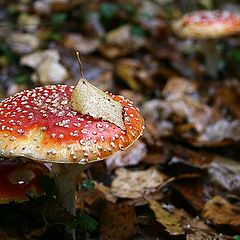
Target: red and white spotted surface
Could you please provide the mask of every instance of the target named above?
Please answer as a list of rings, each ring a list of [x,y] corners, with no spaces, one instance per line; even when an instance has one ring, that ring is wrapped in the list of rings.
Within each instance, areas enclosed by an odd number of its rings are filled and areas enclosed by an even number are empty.
[[[21,156],[36,160],[45,162],[84,163],[100,160],[128,147],[142,134],[143,128],[143,119],[138,109],[134,106],[132,102],[120,96],[110,94],[111,97],[122,104],[124,110],[123,117],[126,130],[124,131],[112,123],[99,119],[95,119],[87,115],[83,115],[71,109],[71,97],[74,87],[70,87],[65,85],[50,85],[20,92],[0,103],[0,155],[7,157],[16,156]]]

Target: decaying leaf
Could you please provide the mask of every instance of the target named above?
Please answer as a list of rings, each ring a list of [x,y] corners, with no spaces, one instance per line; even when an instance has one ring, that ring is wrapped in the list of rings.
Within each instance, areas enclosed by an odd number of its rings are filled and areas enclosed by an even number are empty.
[[[210,154],[205,152],[202,152],[191,150],[185,147],[183,147],[179,145],[173,145],[175,146],[170,146],[170,151],[172,152],[173,156],[176,156],[175,160],[178,160],[176,161],[192,167],[202,169],[207,169],[211,163],[213,159],[213,155]],[[170,163],[177,163],[172,160],[171,161]]]
[[[191,179],[191,181],[187,180],[183,181],[177,181],[173,184],[173,188],[178,192],[179,192],[184,199],[195,209],[201,212],[204,206],[205,202],[204,188],[202,182],[198,179]]]
[[[236,194],[240,194],[240,163],[227,158],[219,157],[221,156],[215,156],[215,157],[209,167],[208,171],[210,178],[211,181],[221,187],[225,190],[232,193]]]
[[[197,231],[186,235],[186,240],[232,240],[232,237],[226,235],[213,232],[206,231],[208,232],[201,231]]]
[[[193,125],[195,129],[199,132],[201,132],[209,121],[212,116],[212,112],[210,108],[202,103],[193,95],[197,93],[197,85],[191,81],[182,78],[176,77],[170,78],[163,91],[163,93],[166,98],[167,103],[170,107],[171,111],[180,116],[187,119],[189,123]]]
[[[186,234],[186,239],[191,240],[207,240],[205,239],[214,240],[230,240],[231,237],[223,234],[219,234],[198,217],[193,218],[186,212],[182,209],[178,209],[171,205],[162,205],[155,201],[149,201],[150,208],[152,209],[155,215],[157,221],[165,227],[167,232],[172,235],[179,235]]]
[[[81,78],[79,81],[72,94],[72,106],[74,110],[83,114],[89,115],[96,119],[98,118],[109,121],[113,123],[125,131],[125,127],[123,119],[123,109],[122,105],[118,102],[114,100],[107,94],[90,83],[85,79]]]
[[[217,90],[215,98],[216,98],[216,102],[215,105],[220,108],[227,107],[231,114],[238,119],[240,119],[240,112],[239,103],[240,93],[238,92],[236,87],[232,86],[223,86],[219,89]]]
[[[193,125],[194,128],[199,132],[203,131],[206,126],[211,118],[212,116],[212,112],[210,108],[206,105],[203,104],[198,101],[186,96],[185,96],[181,98],[172,98],[167,100],[167,102],[174,113],[184,118],[187,118],[188,122]]]
[[[39,82],[44,85],[53,84],[57,84],[61,83],[69,77],[68,73],[65,67],[58,62],[55,61],[55,60],[48,58],[47,57],[38,67],[36,73]]]
[[[84,199],[84,200],[88,205],[92,205],[95,202],[101,199],[104,200],[106,200],[113,203],[116,203],[116,197],[112,195],[111,190],[110,188],[106,186],[101,183],[94,181],[95,188],[93,190],[89,191],[85,191],[80,193],[79,196],[78,201],[77,201],[80,208],[80,198]]]
[[[147,142],[152,145],[155,145],[158,140],[162,137],[169,136],[171,136],[173,132],[173,125],[168,119],[171,113],[171,109],[169,107],[165,102],[158,99],[153,99],[155,100],[146,101],[143,105],[141,110],[143,115],[146,122],[146,128],[144,134],[144,138],[146,138]]]
[[[105,207],[104,207],[100,217],[100,235],[102,240],[127,240],[136,233],[138,229],[137,224],[137,218],[136,216],[134,207],[132,206],[121,204],[117,204],[107,203]]]
[[[221,119],[207,126],[204,131],[202,135],[201,134],[197,140],[200,143],[197,145],[208,145],[220,143],[225,140],[228,141],[228,140],[233,141],[239,141],[240,139],[240,121],[238,120],[230,121],[226,119]]]
[[[171,235],[181,235],[185,233],[183,228],[181,225],[181,220],[183,213],[181,210],[178,211],[173,214],[164,209],[157,201],[150,200],[149,203],[150,208],[152,209],[155,215],[157,221],[163,225],[168,233]]]
[[[115,203],[116,201],[116,197],[112,195],[111,190],[110,188],[100,183],[95,183],[95,188],[102,193],[107,201]]]
[[[100,50],[103,55],[111,59],[121,56],[123,56],[130,52],[134,51],[138,49],[144,45],[145,41],[143,37],[135,36],[132,35],[131,31],[132,27],[130,24],[126,24],[119,27],[109,32],[106,36],[106,43],[102,45],[101,44]]]
[[[173,76],[175,77],[171,77],[167,82],[163,90],[162,94],[167,98],[177,98],[182,97],[185,95],[187,95],[196,94],[198,87],[196,83],[197,82],[190,81],[190,80],[179,77]]]
[[[193,219],[186,215],[184,216],[187,218],[183,219],[184,227],[186,234],[186,239],[189,240],[228,240],[232,239],[232,237],[221,233],[217,233],[214,229],[210,227],[202,220],[198,217],[194,218]]]
[[[132,166],[136,165],[141,162],[146,155],[147,151],[146,146],[142,141],[138,140],[138,141],[134,143],[134,144],[124,151],[118,153],[113,156],[110,157],[105,161],[107,166],[109,170],[112,170],[116,168],[128,166]]]
[[[232,103],[236,105],[237,94],[235,94],[233,98],[227,97],[225,92],[224,104],[220,101],[216,102],[214,107],[210,106],[204,102],[202,96],[199,95],[199,86],[195,83],[189,80],[177,77],[171,77],[168,81],[163,90],[163,94],[165,98],[164,104],[167,104],[170,113],[178,116],[176,123],[178,124],[176,127],[177,132],[190,143],[197,146],[220,146],[235,141],[235,142],[239,141],[239,120],[236,119],[230,120],[223,116],[223,109],[226,105],[236,116],[238,113],[236,108],[231,108],[229,104]],[[183,121],[179,125],[179,117]],[[192,132],[193,128],[197,133]],[[230,94],[228,90],[226,94]],[[187,123],[183,122],[187,119]]]
[[[119,61],[116,67],[116,73],[131,89],[136,90],[140,90],[140,86],[138,78],[137,73],[139,70],[140,66],[140,62],[136,60],[135,61],[131,59],[127,59]]]
[[[32,33],[30,32],[35,32],[37,29],[40,23],[40,19],[38,15],[22,14],[24,15],[20,15],[17,20],[19,25],[19,28],[22,29],[27,32]]]
[[[116,65],[116,74],[132,89],[138,91],[145,88],[146,91],[152,91],[150,90],[154,88],[154,81],[153,76],[157,73],[158,69],[157,64],[154,60],[149,57],[149,58],[145,57],[147,58],[141,60],[137,59],[126,58],[119,60],[118,61]]]
[[[83,37],[82,35],[73,33],[68,33],[63,40],[64,46],[75,51],[79,51],[82,55],[89,54],[93,52],[99,47],[100,43],[97,39],[92,39]]]
[[[47,50],[39,51],[29,54],[23,56],[20,61],[21,64],[32,68],[35,69],[46,59],[51,59],[56,62],[57,62],[60,60],[60,56],[59,52],[55,49],[49,49]]]
[[[9,43],[14,52],[21,54],[25,54],[30,53],[37,49],[40,45],[40,41],[38,37],[36,35],[28,33],[14,33],[10,35],[9,39]]]
[[[137,198],[144,198],[153,193],[157,192],[162,183],[166,180],[166,176],[162,173],[161,173],[156,169],[152,167],[146,170],[136,171],[131,171],[124,168],[120,168],[115,171],[116,177],[113,181],[111,187],[112,193],[116,196],[122,198],[136,199]]]
[[[214,224],[219,225],[225,225],[232,229],[233,229],[239,233],[240,231],[240,207],[232,204],[222,197],[220,196],[215,196],[206,203],[204,209],[202,213],[203,217],[209,220]]]

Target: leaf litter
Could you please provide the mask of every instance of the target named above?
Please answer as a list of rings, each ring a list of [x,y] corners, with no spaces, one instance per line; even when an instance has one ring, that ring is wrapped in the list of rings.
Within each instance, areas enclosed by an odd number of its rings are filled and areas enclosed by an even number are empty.
[[[216,59],[218,69],[214,79],[207,74],[204,55],[201,50],[205,47],[204,42],[180,39],[174,34],[170,26],[172,21],[177,19],[186,12],[207,8],[214,9],[239,9],[239,4],[235,1],[195,1],[189,5],[184,1],[115,1],[53,0],[49,1],[25,1],[0,3],[0,66],[0,100],[21,90],[41,85],[52,84],[61,84],[76,85],[79,78],[79,68],[73,52],[79,50],[83,56],[83,65],[86,78],[101,89],[121,94],[130,99],[138,106],[145,119],[146,127],[143,137],[130,148],[102,162],[90,166],[84,177],[93,182],[96,187],[85,192],[80,188],[76,195],[76,204],[80,213],[84,204],[83,224],[95,221],[99,223],[91,231],[76,224],[79,239],[168,239],[174,236],[190,240],[223,240],[231,239],[239,233],[239,128],[240,115],[239,106],[240,93],[239,46],[238,37],[225,38],[215,42],[220,59]],[[60,209],[54,202],[48,203],[49,198],[45,196],[39,202],[34,200],[22,206],[0,206],[0,239],[50,239],[55,238],[68,239],[62,226],[73,219],[65,213],[59,218]],[[50,224],[45,226],[44,218]],[[6,228],[6,218],[9,224]]]

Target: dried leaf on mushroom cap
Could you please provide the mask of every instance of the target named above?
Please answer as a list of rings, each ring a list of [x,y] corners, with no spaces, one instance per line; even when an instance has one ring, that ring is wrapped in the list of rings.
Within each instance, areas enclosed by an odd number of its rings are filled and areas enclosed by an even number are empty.
[[[72,95],[72,105],[74,110],[83,114],[92,116],[93,118],[107,120],[113,123],[125,131],[125,126],[123,120],[123,108],[121,104],[114,100],[107,94],[90,83],[85,79],[80,79],[79,83],[75,88]]]
[[[72,102],[72,108],[79,113],[86,115],[89,115],[96,119],[100,119],[107,120],[112,123],[113,123],[119,127],[123,130],[125,130],[125,127],[123,119],[123,106],[118,102],[113,99],[106,93],[96,87],[88,82],[84,77],[82,65],[80,57],[80,53],[77,51],[76,53],[81,73],[81,77],[79,81],[72,94],[71,100]]]

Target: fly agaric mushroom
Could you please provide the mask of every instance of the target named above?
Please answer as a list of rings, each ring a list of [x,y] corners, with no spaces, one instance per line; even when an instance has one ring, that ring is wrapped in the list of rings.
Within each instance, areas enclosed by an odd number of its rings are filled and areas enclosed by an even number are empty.
[[[182,18],[178,20],[173,23],[173,29],[176,34],[180,37],[185,38],[206,40],[205,42],[204,49],[206,57],[207,70],[210,76],[216,76],[217,64],[217,51],[213,39],[217,39],[222,38],[233,35],[239,33],[240,29],[240,15],[232,12],[216,10],[214,11],[197,11],[190,13],[185,14]]]
[[[7,204],[11,202],[21,202],[28,201],[30,197],[37,197],[41,196],[44,192],[39,184],[40,177],[50,174],[48,168],[41,164],[36,163],[27,161],[28,162],[10,160],[6,159],[0,159],[0,204]]]
[[[6,99],[0,103],[0,155],[7,157],[16,157],[20,156],[44,163],[49,162],[53,163],[52,172],[55,177],[58,190],[58,197],[64,208],[74,215],[76,212],[74,203],[76,187],[75,180],[85,164],[101,160],[116,153],[132,145],[139,137],[142,133],[143,129],[143,119],[138,109],[134,106],[132,102],[122,96],[104,93],[89,83],[83,77],[81,73],[81,78],[77,86],[73,87],[64,85],[53,85],[35,88],[31,90],[25,90]]]

